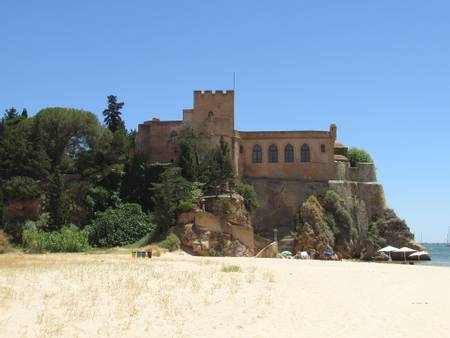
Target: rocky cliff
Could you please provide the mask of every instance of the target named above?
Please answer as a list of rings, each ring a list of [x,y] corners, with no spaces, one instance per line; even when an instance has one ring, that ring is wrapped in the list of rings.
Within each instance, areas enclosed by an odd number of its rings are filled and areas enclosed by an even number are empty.
[[[294,236],[296,240],[291,242],[290,250],[312,250],[319,253],[329,249],[339,253],[344,257],[370,259],[376,255],[376,250],[385,243],[401,246],[406,245],[419,248],[405,222],[398,218],[393,212],[388,209],[382,185],[377,182],[375,166],[371,163],[358,163],[354,166],[350,166],[350,162],[336,161],[336,179],[328,181],[314,181],[261,179],[246,178],[246,182],[254,186],[260,207],[252,218],[252,223],[258,236],[273,239],[273,228],[278,229],[278,240],[282,241],[289,237]],[[334,205],[324,199],[330,190],[336,194]],[[316,200],[310,200],[310,196],[315,196]]]
[[[194,254],[202,256],[252,256],[255,254],[254,250],[254,232],[245,208],[242,196],[235,194],[230,195],[208,196],[202,197],[202,201],[203,209],[195,210],[191,212],[181,214],[178,219],[178,224],[174,230],[180,239],[184,249],[190,251]]]

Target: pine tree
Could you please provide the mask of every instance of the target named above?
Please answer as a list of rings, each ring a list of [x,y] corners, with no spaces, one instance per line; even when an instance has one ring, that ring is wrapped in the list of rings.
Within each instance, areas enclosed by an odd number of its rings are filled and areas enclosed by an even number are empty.
[[[104,121],[108,128],[113,132],[114,132],[121,128],[124,128],[124,123],[121,117],[121,110],[124,106],[124,102],[117,102],[117,97],[113,95],[110,95],[107,97],[108,101],[108,108],[103,111],[103,115],[105,116]]]
[[[3,117],[7,120],[9,120],[17,118],[18,116],[17,110],[13,107],[9,108],[11,109],[6,109],[5,112],[5,117]]]
[[[179,148],[180,152],[178,158],[177,164],[181,169],[181,175],[185,178],[190,181],[196,181],[197,175],[197,167],[198,167],[196,159],[188,142],[183,141],[179,143]]]
[[[26,108],[23,108],[21,115],[21,117],[26,119],[27,117],[28,119],[28,113]]]

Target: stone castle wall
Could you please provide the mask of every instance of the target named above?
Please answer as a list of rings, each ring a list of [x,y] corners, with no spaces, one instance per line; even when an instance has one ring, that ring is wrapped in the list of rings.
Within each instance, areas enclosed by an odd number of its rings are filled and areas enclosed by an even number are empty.
[[[343,180],[357,182],[377,182],[376,169],[374,163],[356,163],[356,167],[352,167],[349,162],[336,162],[335,164],[336,170],[335,168],[336,174],[336,180]]]
[[[242,164],[242,176],[252,178],[280,178],[297,179],[320,180],[326,180],[334,178],[335,173],[334,160],[334,139],[332,133],[324,131],[291,131],[287,132],[239,132],[240,138],[240,149],[239,160]],[[262,159],[261,163],[253,163],[252,153],[253,149],[258,144],[262,149]],[[301,148],[304,144],[308,145],[310,152],[310,162],[301,162]],[[277,148],[278,158],[278,162],[269,162],[269,147],[274,144]],[[285,161],[285,147],[290,144],[294,150],[294,157],[292,162]]]
[[[216,146],[222,137],[230,146],[233,163],[238,177],[259,178],[279,178],[313,180],[327,180],[335,178],[334,154],[334,144],[336,137],[336,125],[331,125],[329,131],[324,131],[240,132],[235,130],[234,123],[234,91],[194,91],[194,103],[193,108],[183,110],[183,121],[162,121],[155,119],[139,124],[136,140],[136,152],[144,155],[149,162],[175,162],[177,157],[177,146],[171,136],[174,132],[178,134],[181,128],[186,125],[190,125],[203,136],[209,148]],[[263,150],[262,163],[252,163],[252,151],[255,144],[260,145]],[[268,147],[273,144],[278,147],[278,161],[274,163],[268,163]],[[310,151],[310,162],[300,162],[300,149],[303,144],[308,144]],[[284,149],[287,144],[291,144],[294,148],[294,162],[286,162],[284,156]]]
[[[136,152],[139,154],[144,155],[147,161],[151,163],[157,163],[155,162],[166,163],[175,162],[177,158],[177,145],[171,137],[171,133],[174,132],[178,133],[182,126],[182,121],[159,121],[157,118],[139,125],[136,137]]]

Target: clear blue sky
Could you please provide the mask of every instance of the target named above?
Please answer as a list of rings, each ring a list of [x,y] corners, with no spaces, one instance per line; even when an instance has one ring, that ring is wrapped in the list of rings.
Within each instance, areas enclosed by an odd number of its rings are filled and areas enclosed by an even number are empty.
[[[389,204],[408,223],[419,239],[422,232],[424,241],[443,241],[450,223],[450,181],[449,177],[450,119],[450,2],[429,0],[325,1],[85,1],[42,1],[0,0],[0,109],[26,107],[31,114],[49,105],[82,108],[100,114],[110,93],[125,101],[124,117],[128,128],[136,128],[138,123],[156,116],[162,119],[181,119],[181,109],[191,107],[193,89],[226,89],[232,87],[233,72],[237,73],[236,100],[236,128],[242,130],[328,129],[330,122],[337,122],[339,140],[351,146],[363,147],[372,154],[377,164],[379,180],[383,183]]]

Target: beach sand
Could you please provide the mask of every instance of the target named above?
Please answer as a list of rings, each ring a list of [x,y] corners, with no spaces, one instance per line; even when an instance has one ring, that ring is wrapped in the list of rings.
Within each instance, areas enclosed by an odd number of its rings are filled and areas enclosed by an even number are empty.
[[[388,264],[244,258],[212,258],[192,257],[185,254],[172,253],[150,259],[134,259],[124,254],[66,254],[32,255],[9,254],[0,256],[0,337],[94,337],[101,336],[124,337],[390,337],[450,337],[450,268]],[[231,264],[240,266],[241,272],[223,272],[222,268]]]

